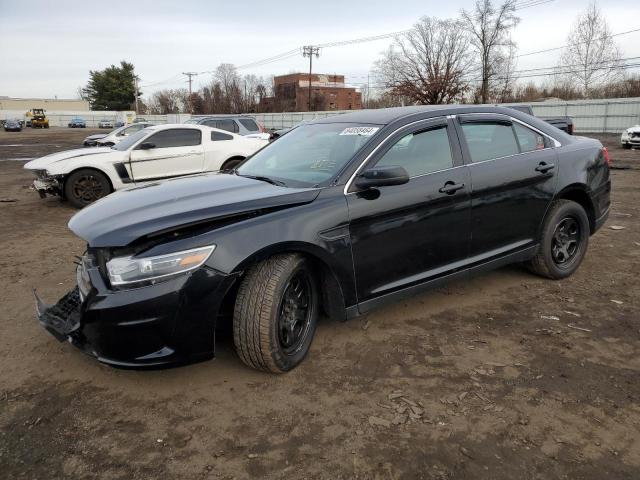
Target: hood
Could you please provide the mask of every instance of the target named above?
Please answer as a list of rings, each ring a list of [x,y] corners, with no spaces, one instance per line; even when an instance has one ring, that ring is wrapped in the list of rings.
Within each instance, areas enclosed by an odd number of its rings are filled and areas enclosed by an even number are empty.
[[[109,134],[93,134],[95,135],[91,135],[85,138],[85,140],[95,140],[103,138],[107,136]]]
[[[141,237],[157,232],[201,222],[266,208],[295,206],[313,201],[320,192],[317,188],[290,188],[277,186],[264,182],[234,175],[213,173],[173,179],[118,191],[87,207],[70,219],[69,228],[78,236],[86,240],[91,247],[123,247]]]
[[[100,147],[98,148],[93,148],[89,149],[85,148],[81,148],[59,152],[48,155],[31,161],[24,165],[24,168],[29,169],[44,169],[53,164],[79,157],[115,152],[109,147]]]
[[[626,130],[627,133],[640,133],[640,125],[636,125],[636,126],[631,127],[627,129]]]

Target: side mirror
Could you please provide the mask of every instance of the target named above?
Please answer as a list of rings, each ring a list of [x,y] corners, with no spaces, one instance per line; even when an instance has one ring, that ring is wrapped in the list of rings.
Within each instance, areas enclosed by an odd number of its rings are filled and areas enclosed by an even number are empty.
[[[355,183],[356,187],[364,190],[377,187],[399,185],[405,184],[409,182],[409,174],[402,166],[387,166],[385,167],[375,167],[365,171],[356,177]]]
[[[151,149],[155,148],[156,147],[155,144],[154,144],[150,142],[143,142],[143,143],[139,145],[138,149],[144,150]]]

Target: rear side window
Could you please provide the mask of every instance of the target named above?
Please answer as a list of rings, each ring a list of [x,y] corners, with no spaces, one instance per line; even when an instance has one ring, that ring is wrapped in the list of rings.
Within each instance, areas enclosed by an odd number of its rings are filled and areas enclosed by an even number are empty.
[[[212,131],[211,134],[211,140],[214,141],[218,141],[233,140],[233,136],[231,135],[216,131]]]
[[[228,131],[233,133],[237,133],[239,130],[239,128],[235,121],[231,119],[223,119],[221,120],[217,120],[217,128],[219,129]]]
[[[247,119],[243,118],[244,119],[238,119],[241,125],[249,131],[253,132],[255,131],[259,131],[259,128],[254,120],[246,118]]]
[[[194,129],[171,129],[167,130],[164,130],[157,133],[148,138],[147,142],[153,143],[156,148],[164,148],[199,145],[201,144],[201,131]]]
[[[514,132],[511,125],[503,124],[495,122],[480,122],[476,123],[466,123],[462,124],[462,128],[471,157],[473,163],[514,155],[520,153]]]
[[[516,123],[513,126],[520,148],[521,152],[529,152],[543,149],[548,146],[544,136],[528,128]]]
[[[376,166],[402,166],[413,177],[453,167],[452,155],[446,126],[416,132],[405,135],[392,146],[377,163]]]

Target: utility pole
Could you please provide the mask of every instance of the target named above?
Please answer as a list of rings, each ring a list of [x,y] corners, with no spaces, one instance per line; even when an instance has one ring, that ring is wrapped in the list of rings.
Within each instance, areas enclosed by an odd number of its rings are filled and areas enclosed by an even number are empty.
[[[192,77],[196,76],[199,74],[195,72],[182,72],[182,74],[188,77],[189,89],[189,101],[188,99],[189,107],[189,113],[193,115],[192,94]]]
[[[139,110],[139,98],[138,81],[139,79],[137,75],[134,75],[134,79],[135,97],[135,109],[136,115],[138,114]]]
[[[309,57],[310,64],[309,68],[308,89],[308,110],[311,111],[311,93],[312,89],[311,85],[312,65],[312,59],[314,54],[318,59],[320,49],[319,47],[309,46],[303,46],[303,57]]]

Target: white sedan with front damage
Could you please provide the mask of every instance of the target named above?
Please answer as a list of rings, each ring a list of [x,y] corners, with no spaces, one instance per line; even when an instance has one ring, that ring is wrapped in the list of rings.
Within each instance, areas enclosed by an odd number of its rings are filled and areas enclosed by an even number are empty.
[[[66,199],[77,208],[81,208],[116,190],[146,182],[206,172],[233,169],[246,158],[267,144],[266,140],[245,137],[221,130],[201,125],[171,124],[149,127],[130,135],[112,147],[83,148],[51,154],[28,162],[24,167],[36,176],[32,186],[41,196],[54,195]]]
[[[622,132],[621,139],[621,144],[623,148],[627,149],[636,148],[640,148],[640,125],[636,125],[629,128]]]

